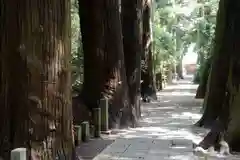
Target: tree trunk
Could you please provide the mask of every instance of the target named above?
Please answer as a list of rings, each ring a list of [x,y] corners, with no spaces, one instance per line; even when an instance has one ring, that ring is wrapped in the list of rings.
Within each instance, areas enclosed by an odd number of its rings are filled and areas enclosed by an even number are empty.
[[[142,0],[136,0],[138,1],[130,0],[122,0],[122,9],[121,13],[122,17],[123,38],[124,50],[125,59],[126,71],[127,78],[129,89],[129,93],[131,106],[135,111],[136,109],[136,118],[140,118],[141,114],[140,105],[140,90],[141,70],[141,66],[142,44]]]
[[[229,62],[230,54],[226,49],[226,45],[228,42],[228,30],[231,29],[226,23],[227,21],[228,15],[225,15],[225,9],[223,4],[227,2],[223,1],[225,0],[221,0],[219,4],[219,11],[218,11],[216,28],[215,37],[215,41],[213,53],[213,58],[211,71],[209,77],[209,87],[206,93],[206,95],[204,101],[204,109],[205,107],[204,113],[202,117],[197,123],[198,124],[195,125],[208,127],[212,125],[213,123],[217,118],[218,117],[221,110],[225,95],[227,78],[229,67]]]
[[[0,152],[8,152],[8,155],[1,153],[7,160],[10,149],[20,147],[25,147],[31,150],[31,159],[37,158],[49,160],[58,158],[72,159],[73,148],[72,125],[71,94],[71,86],[69,65],[70,55],[70,2],[63,0],[53,0],[51,4],[46,0],[44,0],[38,3],[27,0],[20,1],[6,0],[4,3],[6,20],[5,33],[2,39],[0,55],[4,56],[3,73],[3,87],[1,91],[5,93],[1,99],[2,108],[9,119],[9,122],[2,126],[0,132],[5,136],[0,136],[9,143],[1,144]]]
[[[166,76],[167,74],[167,84],[172,84],[173,82],[173,74],[174,76],[173,69],[173,64],[168,64],[167,71]]]
[[[6,40],[7,35],[11,33],[12,32],[7,32],[7,19],[11,15],[7,15],[6,9],[6,5],[7,4],[2,1],[0,3],[0,53],[0,107],[1,105],[0,120],[0,158],[10,159],[9,158],[9,151],[11,150],[10,133],[10,108],[7,104],[7,98],[8,88],[7,77],[9,73],[6,67],[6,58],[5,58],[7,55],[5,50],[6,50],[7,41]]]
[[[117,128],[125,126],[134,125],[135,121],[133,109],[130,107],[128,86],[127,81],[124,60],[124,56],[121,24],[119,2],[118,0],[105,0],[89,2],[85,0],[83,1],[79,1],[80,9],[80,16],[83,45],[84,55],[84,81],[82,95],[83,101],[90,109],[98,107],[100,98],[104,97],[109,99],[110,106],[109,107],[109,128]]]
[[[223,106],[220,111],[219,117],[217,120],[218,124],[222,127],[216,129],[212,127],[210,132],[200,144],[203,148],[207,148],[212,145],[217,146],[220,140],[226,140],[229,144],[232,151],[240,151],[240,145],[239,147],[240,138],[239,134],[240,130],[239,120],[240,90],[239,92],[240,78],[240,58],[239,54],[240,50],[239,45],[239,40],[240,29],[239,31],[240,23],[240,17],[238,14],[234,14],[239,10],[240,6],[240,2],[235,0],[233,1],[221,0],[220,2],[225,6],[224,10],[226,17],[225,25],[226,27],[224,33],[227,31],[227,35],[225,35],[224,40],[224,51],[229,54],[230,58],[228,59],[229,71],[227,72],[226,93],[224,97],[225,102]],[[222,63],[218,63],[218,65],[223,65]]]
[[[104,0],[91,0],[93,1],[85,0],[78,0],[79,6],[80,25],[82,37],[82,41],[84,54],[84,77],[83,88],[80,96],[86,106],[90,109],[98,107],[100,98],[101,98],[101,94],[104,89],[105,77],[104,73],[105,65],[104,56],[105,52],[104,25],[103,26],[104,19],[104,13],[103,15],[104,7]]]
[[[126,74],[124,58],[123,42],[122,37],[122,31],[120,15],[119,0],[105,0],[105,4],[104,9],[105,16],[104,27],[106,43],[106,53],[105,58],[107,62],[105,77],[106,77],[105,86],[104,96],[108,97],[111,103],[111,107],[109,108],[110,112],[110,124],[109,122],[111,128],[116,128],[128,126],[134,126],[136,122],[135,123],[133,108],[131,108],[129,101],[129,94]]]
[[[163,81],[162,72],[161,71],[157,73],[156,76],[156,82],[157,88],[159,91],[163,89]]]
[[[143,80],[141,90],[143,96],[149,96],[155,99],[157,99],[156,93],[156,89],[155,78],[153,71],[153,50],[152,46],[153,42],[152,35],[151,13],[152,7],[152,0],[144,0],[143,15],[143,51],[144,53],[142,57],[142,61],[144,62],[144,66],[142,69],[141,74],[142,78],[141,79]]]
[[[182,60],[183,58],[182,57],[184,56],[181,56],[177,65],[176,68],[177,75],[180,79],[184,79],[183,72]]]
[[[200,83],[197,89],[196,95],[195,98],[198,99],[202,99],[206,96],[205,95],[207,88],[208,79],[210,71],[211,65],[211,60],[210,58],[206,60],[205,64],[201,64],[204,65],[204,70],[201,76],[200,77]]]

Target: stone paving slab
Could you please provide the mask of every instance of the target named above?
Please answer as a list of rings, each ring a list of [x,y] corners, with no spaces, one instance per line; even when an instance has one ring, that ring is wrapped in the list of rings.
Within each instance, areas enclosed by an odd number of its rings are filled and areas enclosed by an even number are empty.
[[[101,138],[97,139],[90,140],[88,143],[82,143],[76,148],[76,152],[78,159],[83,160],[91,160],[96,156],[108,146],[114,142],[115,141],[107,139]]]
[[[233,157],[207,157],[205,155],[197,156],[193,153],[193,142],[198,143],[208,131],[204,129],[191,126],[201,117],[200,113],[201,105],[200,101],[194,99],[195,93],[192,91],[196,90],[197,86],[184,82],[178,84],[180,85],[170,86],[158,94],[160,101],[147,104],[143,104],[142,109],[143,115],[143,119],[141,122],[142,126],[138,128],[129,129],[120,133],[115,141],[92,160],[222,160],[226,159],[233,160],[237,160],[237,158]]]

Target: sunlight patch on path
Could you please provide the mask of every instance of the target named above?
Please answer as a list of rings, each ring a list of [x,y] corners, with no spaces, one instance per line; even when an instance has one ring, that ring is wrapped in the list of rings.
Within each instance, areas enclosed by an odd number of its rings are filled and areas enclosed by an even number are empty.
[[[162,93],[158,93],[157,96],[193,96],[196,94],[188,92],[184,92],[178,91],[179,92],[174,92]]]
[[[141,127],[122,130],[116,134],[107,136],[109,138],[116,139],[114,143],[106,148],[101,154],[94,158],[94,160],[170,160],[209,160],[226,159],[226,157],[220,157],[217,155],[205,157],[207,155],[195,155],[193,152],[193,143],[199,143],[206,134],[207,134],[208,130],[196,127],[193,125],[198,121],[201,116],[200,112],[202,101],[196,100],[194,98],[197,85],[195,85],[181,81],[181,83],[169,86],[161,92],[158,93],[158,101],[154,101],[151,103],[144,103],[142,106],[142,119],[140,123]],[[231,157],[230,160],[236,159]]]

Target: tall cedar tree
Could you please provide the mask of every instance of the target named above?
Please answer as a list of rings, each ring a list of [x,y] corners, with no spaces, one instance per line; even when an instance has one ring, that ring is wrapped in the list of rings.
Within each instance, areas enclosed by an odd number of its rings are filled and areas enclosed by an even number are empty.
[[[130,105],[129,93],[124,60],[124,55],[121,22],[119,0],[102,0],[100,1],[94,0],[90,2],[86,0],[82,1],[79,0],[79,8],[81,27],[84,55],[84,80],[83,89],[80,97],[83,101],[85,105],[91,109],[98,107],[100,98],[109,98],[109,128],[117,128],[135,124],[135,117],[133,109]]]
[[[240,38],[239,40],[240,29],[239,31],[240,23],[240,15],[236,14],[240,8],[240,2],[236,0],[220,0],[220,13],[222,12],[223,16],[221,18],[223,23],[216,25],[223,25],[222,30],[223,35],[221,40],[219,46],[224,54],[220,54],[223,63],[218,63],[214,65],[222,66],[227,64],[228,65],[227,69],[220,67],[219,68],[218,72],[223,72],[226,76],[225,87],[226,85],[225,93],[223,97],[224,101],[223,106],[218,106],[220,111],[219,115],[215,123],[212,127],[210,132],[204,139],[200,144],[203,148],[207,148],[211,146],[219,147],[219,141],[225,140],[229,145],[232,151],[240,151],[239,143],[240,141],[240,137],[239,130],[240,132],[239,117],[239,113],[240,93],[239,89],[240,81],[239,76],[240,78],[240,57],[239,53],[240,51],[239,44]],[[212,70],[211,75],[212,73],[217,70]],[[211,84],[208,89],[211,90]],[[217,96],[216,99],[221,100]],[[219,81],[219,79],[216,80]]]
[[[139,119],[141,115],[140,100],[140,90],[141,70],[141,66],[142,44],[142,0],[122,0],[121,2],[121,6],[122,24],[123,36],[124,52],[125,58],[126,72],[129,89],[130,102],[132,109],[134,117],[135,118]]]
[[[229,47],[227,46],[228,40],[226,37],[228,37],[228,31],[229,27],[227,23],[228,17],[225,4],[229,0],[221,0],[219,4],[219,8],[217,16],[217,21],[215,35],[215,41],[213,51],[212,64],[209,77],[208,80],[208,85],[207,90],[204,101],[204,113],[202,117],[197,123],[198,126],[211,127],[211,126],[218,117],[221,111],[224,101],[224,99],[226,91],[226,84],[228,76],[229,67],[230,59],[230,52],[225,48]]]
[[[153,71],[153,48],[152,29],[151,19],[152,9],[152,0],[144,0],[143,3],[143,39],[142,37],[143,42],[143,46],[142,65],[141,78],[143,82],[142,81],[141,88],[142,96],[149,96],[155,99],[157,98],[156,95],[156,90],[155,77]]]
[[[1,106],[0,127],[0,155],[9,160],[9,151],[13,148],[24,147],[31,149],[31,159],[37,158],[47,160],[56,159],[56,157],[64,159],[72,159],[73,146],[72,127],[71,92],[71,86],[69,65],[70,55],[70,1],[66,0],[43,0],[39,1],[25,0],[21,1],[7,0],[3,0],[1,6],[1,25],[1,46],[0,50],[1,60],[1,95],[0,100]]]

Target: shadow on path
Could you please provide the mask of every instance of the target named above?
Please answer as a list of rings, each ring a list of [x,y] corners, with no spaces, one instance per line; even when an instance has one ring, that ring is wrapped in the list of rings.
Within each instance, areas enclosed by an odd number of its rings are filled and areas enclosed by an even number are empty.
[[[80,160],[91,160],[95,157],[108,146],[114,142],[114,140],[106,139],[93,139],[86,143],[81,143],[76,149],[77,155]]]
[[[204,159],[213,160],[225,159],[234,160],[238,159],[235,157],[221,157],[214,155],[215,156],[197,155],[193,154],[193,143],[199,143],[206,134],[207,134],[208,130],[192,126],[198,121],[201,116],[200,112],[202,101],[194,98],[197,87],[198,86],[191,83],[192,77],[187,77],[187,78],[167,87],[162,91],[158,93],[158,100],[150,103],[142,103],[142,114],[141,127],[125,129],[115,135],[109,135],[109,138],[116,138],[116,141],[110,145],[94,158],[94,160],[206,160]]]

